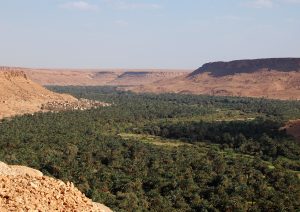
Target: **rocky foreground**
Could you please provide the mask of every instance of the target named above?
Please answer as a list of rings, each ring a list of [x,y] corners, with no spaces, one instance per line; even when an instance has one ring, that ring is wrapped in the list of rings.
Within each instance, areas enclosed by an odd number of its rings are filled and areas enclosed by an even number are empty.
[[[105,212],[111,212],[111,210],[102,204],[96,203],[89,199],[76,188],[74,187],[73,183],[67,182],[67,183],[45,176],[39,171],[27,167],[19,166],[9,166],[4,163],[0,162],[0,212],[17,211],[37,211],[41,212],[48,211],[75,211]]]

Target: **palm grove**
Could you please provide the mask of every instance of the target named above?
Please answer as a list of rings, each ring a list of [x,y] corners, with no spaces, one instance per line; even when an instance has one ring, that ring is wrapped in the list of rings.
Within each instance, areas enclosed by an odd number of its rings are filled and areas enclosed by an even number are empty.
[[[102,202],[116,211],[296,211],[300,209],[300,178],[300,143],[284,131],[279,129],[286,120],[300,118],[300,102],[244,98],[200,96],[172,94],[137,94],[119,91],[113,87],[50,87],[50,89],[60,92],[69,93],[79,97],[112,103],[112,107],[106,107],[84,111],[72,111],[57,113],[41,113],[14,118],[10,120],[2,120],[0,127],[0,160],[12,164],[20,164],[30,166],[40,170],[46,174],[67,181],[73,181],[79,189],[95,201]]]

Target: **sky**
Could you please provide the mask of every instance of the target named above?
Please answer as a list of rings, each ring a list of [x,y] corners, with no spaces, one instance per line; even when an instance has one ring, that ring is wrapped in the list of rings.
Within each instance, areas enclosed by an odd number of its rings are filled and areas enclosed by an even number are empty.
[[[300,57],[300,0],[78,0],[0,0],[0,65],[9,66],[57,68],[159,68],[196,69],[206,62],[275,57]]]

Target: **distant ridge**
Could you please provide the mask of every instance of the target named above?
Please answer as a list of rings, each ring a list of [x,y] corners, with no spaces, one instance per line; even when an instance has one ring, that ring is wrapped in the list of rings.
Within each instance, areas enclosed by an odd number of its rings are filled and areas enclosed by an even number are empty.
[[[111,86],[141,85],[150,84],[156,81],[160,80],[173,78],[178,76],[185,75],[191,72],[193,70],[170,70],[160,69],[162,70],[154,69],[156,70],[148,69],[119,69],[113,70],[101,69],[97,70],[59,69],[25,69],[24,67],[24,72],[27,74],[28,78],[37,83],[43,85],[56,85],[67,86],[71,85],[76,86],[96,86],[113,85]]]
[[[159,80],[150,84],[146,84],[139,86],[128,86],[121,89],[142,93],[146,92],[159,93],[176,93],[199,94],[222,96],[238,96],[288,100],[300,100],[300,58],[268,58],[266,59],[256,59],[238,60],[227,62],[214,62],[205,64],[194,72],[168,79]]]
[[[268,58],[266,59],[238,60],[227,62],[214,62],[205,64],[201,67],[190,74],[189,76],[193,76],[207,72],[210,72],[212,76],[219,77],[228,75],[232,75],[238,73],[252,73],[261,70],[274,70],[282,72],[300,71],[300,58]]]
[[[140,93],[176,93],[199,94],[225,96],[238,96],[290,100],[300,100],[300,58],[270,58],[266,59],[253,59],[239,60],[227,62],[214,62],[205,64],[200,68],[193,72],[186,70],[162,70],[138,69],[132,70],[128,69],[108,70],[109,69],[95,70],[47,69],[11,68],[20,71],[24,71],[28,79],[42,85],[79,86],[117,86],[119,90],[128,90]]]

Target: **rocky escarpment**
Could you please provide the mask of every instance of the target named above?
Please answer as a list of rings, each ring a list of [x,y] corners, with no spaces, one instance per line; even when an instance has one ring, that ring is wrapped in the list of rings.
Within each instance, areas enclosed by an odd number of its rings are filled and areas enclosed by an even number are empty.
[[[105,206],[101,204],[93,202],[89,199],[76,188],[74,187],[73,183],[68,182],[66,183],[49,177],[43,176],[43,174],[37,170],[22,166],[9,166],[4,163],[0,162],[0,212],[19,211],[79,211],[102,212],[111,212],[111,210]]]
[[[229,62],[220,62],[208,63],[204,65],[190,74],[176,77],[166,80],[160,80],[148,85],[134,86],[123,88],[124,89],[139,92],[170,93],[171,92],[180,93],[199,94],[225,96],[236,96],[253,97],[277,99],[288,100],[300,100],[300,59],[294,58],[285,58],[273,59],[268,59],[246,60],[241,60]]]
[[[70,110],[84,110],[106,106],[111,106],[109,104],[102,102],[85,99],[77,99],[71,96],[72,95],[54,93],[28,79],[25,73],[21,70],[17,68],[15,69],[2,67],[0,70],[0,119],[4,117],[8,117],[20,114],[25,114],[39,112]]]
[[[5,67],[0,68],[0,119],[4,117],[8,117],[20,114],[31,113],[41,111],[41,105],[50,101],[66,101],[70,102],[77,101],[77,99],[69,95],[62,94],[58,94],[50,91],[43,87],[29,80],[24,72],[18,68],[14,69]]]
[[[242,60],[238,60],[227,62],[220,62],[206,63],[201,67],[190,74],[190,76],[195,76],[206,72],[210,72],[213,76],[217,77],[229,75],[233,75],[237,73],[251,73],[262,70],[273,70],[283,72],[300,71],[300,58],[269,58],[268,59],[264,59]]]
[[[23,78],[27,80],[27,77],[24,71],[3,71],[3,73],[2,73],[5,79],[9,80],[13,80],[15,78],[19,78],[17,77]]]
[[[0,66],[0,73],[2,76],[3,77],[7,79],[7,80],[11,80],[15,78],[23,78],[27,80],[27,76],[25,72],[26,69],[17,67],[12,67]]]

